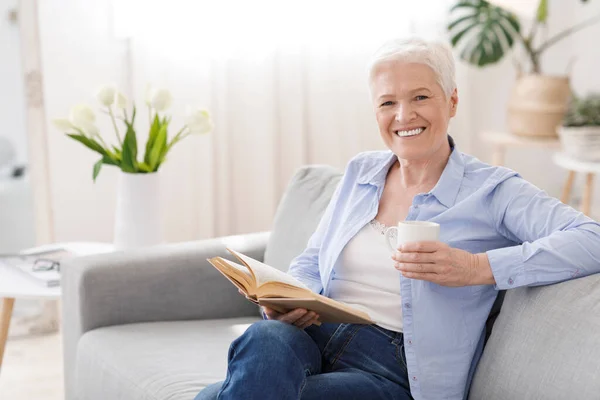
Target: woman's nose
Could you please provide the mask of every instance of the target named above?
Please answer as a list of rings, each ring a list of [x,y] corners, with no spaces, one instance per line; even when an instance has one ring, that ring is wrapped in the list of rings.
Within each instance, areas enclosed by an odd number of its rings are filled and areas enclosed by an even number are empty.
[[[395,119],[398,122],[402,122],[400,123],[407,122],[413,120],[416,116],[416,114],[412,108],[408,105],[402,104],[398,104],[398,106],[396,110]]]

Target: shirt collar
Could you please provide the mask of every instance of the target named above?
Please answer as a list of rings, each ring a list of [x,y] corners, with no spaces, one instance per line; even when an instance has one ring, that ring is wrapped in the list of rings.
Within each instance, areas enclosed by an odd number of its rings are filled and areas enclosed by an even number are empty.
[[[397,160],[396,155],[391,151],[385,151],[383,158],[372,159],[368,159],[366,167],[363,174],[356,179],[359,184],[369,184],[378,187],[382,186],[385,182],[388,172],[391,167]]]
[[[452,207],[454,205],[460,189],[464,173],[465,167],[464,161],[461,153],[455,148],[453,148],[448,161],[437,183],[430,192],[432,194],[436,197],[438,201],[448,208]]]
[[[456,200],[462,181],[465,167],[463,158],[460,152],[455,148],[454,141],[449,135],[448,137],[452,150],[449,159],[438,182],[430,192],[441,203],[448,208],[452,207]],[[368,184],[380,187],[384,185],[389,169],[397,160],[396,154],[388,150],[383,158],[383,163],[381,159],[375,160],[369,165],[367,165],[366,172],[356,180],[360,184]]]

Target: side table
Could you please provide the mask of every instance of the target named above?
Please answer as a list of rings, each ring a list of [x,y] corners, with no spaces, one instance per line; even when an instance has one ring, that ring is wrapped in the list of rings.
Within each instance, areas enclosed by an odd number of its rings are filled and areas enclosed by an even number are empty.
[[[14,304],[15,299],[22,298],[47,299],[59,299],[61,295],[61,287],[47,288],[24,273],[6,265],[0,264],[0,298],[2,307],[0,313],[0,368],[1,368]],[[111,252],[115,250],[112,244],[100,243],[75,242],[71,243],[62,243],[42,246],[27,250],[22,252],[23,254],[34,253],[58,249],[65,249],[75,254],[75,257],[80,256]]]
[[[569,171],[567,180],[563,188],[561,199],[563,203],[567,204],[570,198],[575,175],[577,172],[585,174],[585,184],[583,190],[582,201],[580,211],[589,216],[590,216],[592,200],[593,184],[594,178],[596,173],[600,173],[600,162],[581,161],[564,153],[558,153],[553,156],[553,160],[555,164]]]
[[[493,165],[500,166],[504,166],[505,153],[508,148],[542,148],[552,150],[559,150],[561,146],[559,138],[541,138],[517,136],[506,132],[485,132],[481,134],[480,139],[484,142],[491,144],[493,149],[492,158]]]

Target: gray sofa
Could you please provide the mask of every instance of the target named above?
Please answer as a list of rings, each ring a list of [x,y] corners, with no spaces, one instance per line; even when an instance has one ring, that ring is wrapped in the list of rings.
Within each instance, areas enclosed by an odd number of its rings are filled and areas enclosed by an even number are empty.
[[[66,400],[120,399],[191,400],[206,385],[224,378],[228,346],[248,325],[259,319],[258,309],[239,295],[234,287],[206,262],[206,258],[217,256],[227,257],[225,245],[285,270],[292,258],[302,250],[319,219],[340,177],[340,171],[324,166],[308,166],[298,171],[283,196],[270,232],[159,246],[147,249],[74,259],[63,266],[63,321]],[[546,287],[515,289],[507,292],[471,387],[470,400],[600,399],[600,274]],[[500,296],[495,309],[501,305]]]

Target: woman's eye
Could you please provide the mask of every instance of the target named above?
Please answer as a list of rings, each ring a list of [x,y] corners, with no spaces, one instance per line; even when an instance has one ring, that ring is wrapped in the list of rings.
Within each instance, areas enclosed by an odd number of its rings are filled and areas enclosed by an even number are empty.
[[[387,101],[381,104],[382,108],[384,106],[388,106],[393,105],[393,102],[391,101]]]
[[[420,101],[428,99],[428,96],[422,95],[418,95],[420,96],[417,96],[414,98],[418,101]]]

